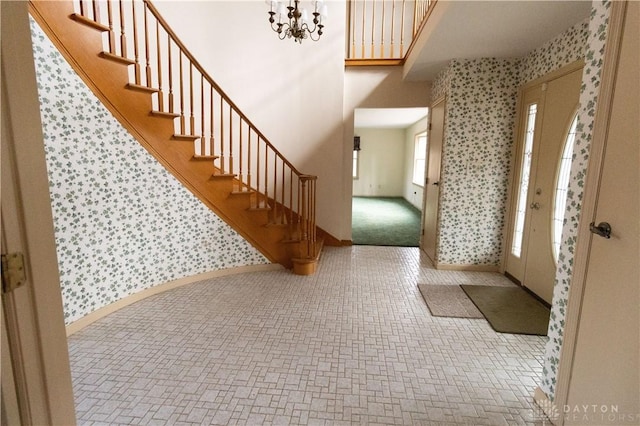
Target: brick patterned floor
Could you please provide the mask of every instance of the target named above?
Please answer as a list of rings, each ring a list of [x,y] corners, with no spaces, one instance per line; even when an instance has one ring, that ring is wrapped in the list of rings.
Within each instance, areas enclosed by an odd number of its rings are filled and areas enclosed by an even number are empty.
[[[536,418],[531,396],[540,376],[545,337],[495,333],[484,319],[432,318],[416,283],[512,285],[504,276],[492,273],[435,271],[417,248],[355,247],[325,249],[318,273],[309,277],[296,276],[287,271],[243,274],[203,281],[145,299],[97,322],[70,337],[69,342],[78,424],[328,424],[455,424],[490,425],[532,424]]]

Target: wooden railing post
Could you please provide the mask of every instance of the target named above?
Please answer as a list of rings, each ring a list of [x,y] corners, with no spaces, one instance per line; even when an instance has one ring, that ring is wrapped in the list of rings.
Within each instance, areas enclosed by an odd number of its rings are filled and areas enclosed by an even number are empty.
[[[437,0],[414,0],[412,6],[407,4],[407,0],[347,0],[347,24],[346,57],[347,65],[402,65],[432,9]]]
[[[302,258],[314,258],[316,254],[316,177],[300,173],[268,140],[215,82],[175,34],[149,0],[91,0],[74,0],[84,23],[108,33],[109,58],[133,67],[133,83],[127,87],[157,96],[157,109],[151,114],[176,119],[173,139],[180,141],[193,141],[193,159],[217,161],[213,174],[225,178],[236,178],[234,188],[251,194],[251,207],[269,210],[269,224],[289,227],[288,234],[292,240],[299,239]],[[107,7],[106,17],[101,18],[100,7]],[[377,27],[372,30],[372,49]],[[128,55],[133,44],[132,58]]]
[[[300,236],[302,253],[300,257],[312,259],[316,257],[316,242],[317,238],[316,227],[316,186],[317,176],[307,175],[302,175],[299,177],[300,187],[299,199],[301,200],[300,217]]]

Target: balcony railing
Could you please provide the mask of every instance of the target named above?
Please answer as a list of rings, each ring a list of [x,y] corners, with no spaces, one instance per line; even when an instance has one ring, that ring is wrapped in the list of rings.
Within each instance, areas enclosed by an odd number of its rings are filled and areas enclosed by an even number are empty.
[[[436,0],[348,0],[347,5],[347,28],[346,65],[391,65],[403,63],[414,41],[430,15]]]

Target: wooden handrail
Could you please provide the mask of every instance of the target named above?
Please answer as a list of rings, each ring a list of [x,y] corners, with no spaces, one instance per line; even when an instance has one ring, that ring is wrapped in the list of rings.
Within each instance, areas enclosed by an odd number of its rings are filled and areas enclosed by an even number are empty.
[[[302,175],[277,149],[240,109],[206,71],[196,58],[192,55],[184,44],[175,33],[153,4],[148,0],[143,0],[148,6],[149,10],[160,23],[163,28],[172,39],[176,45],[180,48],[184,55],[206,79],[208,82],[217,92],[238,114],[256,133],[278,156],[284,160],[287,165],[298,175]]]
[[[155,97],[157,109],[150,112],[155,116],[178,118],[173,139],[194,143],[194,160],[219,161],[212,169],[212,179],[233,179],[233,194],[247,194],[251,196],[251,209],[270,211],[269,225],[288,226],[291,240],[299,238],[306,247],[300,258],[312,258],[316,256],[316,177],[301,173],[267,138],[240,109],[214,80],[180,39],[150,0],[117,1],[113,0],[75,0],[81,14],[72,17],[102,31],[108,31],[108,56],[120,62],[133,65],[133,83],[127,84],[131,89],[146,92]],[[107,15],[102,24],[99,11],[106,1]],[[168,93],[163,92],[163,83],[167,83]],[[120,43],[115,43],[116,33],[120,36]],[[134,58],[128,57],[128,51],[132,51]],[[169,102],[165,106],[165,95]]]
[[[345,61],[346,66],[361,65],[365,66],[374,65],[403,65],[413,48],[418,35],[422,30],[437,0],[414,0],[412,10],[407,9],[407,0],[348,0],[347,5],[347,49]],[[409,49],[404,50],[406,38],[410,38]],[[356,34],[361,34],[359,41]],[[391,15],[386,14],[389,9]],[[395,43],[400,40],[399,46]],[[377,8],[376,4],[381,4]],[[380,15],[376,12],[380,10]]]

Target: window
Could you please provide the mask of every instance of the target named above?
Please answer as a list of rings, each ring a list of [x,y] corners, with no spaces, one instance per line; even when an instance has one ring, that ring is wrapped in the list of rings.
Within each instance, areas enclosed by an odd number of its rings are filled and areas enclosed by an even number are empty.
[[[412,180],[415,185],[423,186],[425,181],[426,162],[427,140],[427,133],[423,132],[415,136],[414,145],[414,157],[413,180]]]
[[[352,171],[352,175],[354,179],[358,179],[359,151],[357,150],[353,150],[353,160]]]
[[[552,237],[553,247],[553,253],[556,264],[558,261],[559,251],[561,240],[564,217],[566,207],[567,195],[574,142],[575,142],[577,123],[577,113],[573,120],[565,142],[559,166],[556,184],[553,214],[553,233]]]
[[[519,257],[521,256],[523,236],[524,236],[524,226],[529,180],[531,168],[531,160],[533,148],[534,133],[537,109],[537,104],[530,104],[528,110],[525,137],[525,144],[521,160],[519,190],[517,196],[517,204],[516,217],[511,251],[514,256]]]

